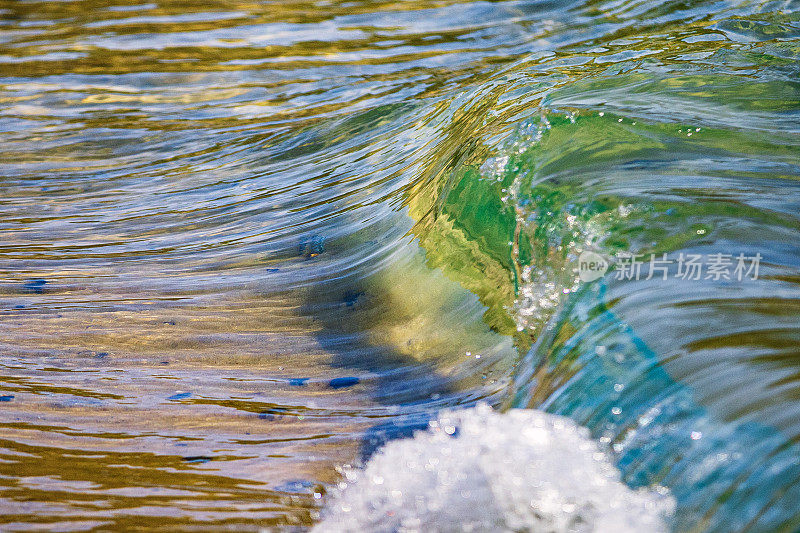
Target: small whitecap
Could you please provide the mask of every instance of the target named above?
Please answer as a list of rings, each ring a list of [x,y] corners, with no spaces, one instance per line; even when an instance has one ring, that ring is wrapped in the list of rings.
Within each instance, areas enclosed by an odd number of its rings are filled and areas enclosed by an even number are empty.
[[[564,533],[578,530],[621,533],[645,531],[657,533],[668,531],[667,518],[674,510],[674,500],[662,486],[634,491],[621,482],[621,476],[601,447],[589,437],[588,430],[565,418],[535,410],[514,410],[500,414],[483,403],[469,410],[443,412],[435,425],[445,430],[420,432],[410,439],[392,441],[375,454],[363,470],[354,470],[357,479],[343,490],[335,491],[315,531],[335,532],[346,531],[548,531]],[[373,483],[378,476],[384,483]]]

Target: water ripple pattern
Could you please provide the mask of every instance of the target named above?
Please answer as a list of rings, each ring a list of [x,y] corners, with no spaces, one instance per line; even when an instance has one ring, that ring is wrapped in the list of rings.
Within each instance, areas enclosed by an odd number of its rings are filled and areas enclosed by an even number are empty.
[[[326,491],[340,479],[336,465],[362,463],[383,443],[426,427],[441,409],[476,405],[541,408],[586,426],[631,488],[668,487],[675,499],[674,531],[794,530],[800,527],[800,411],[797,406],[800,281],[800,68],[800,5],[793,1],[497,1],[411,0],[278,2],[158,0],[28,0],[0,4],[0,526],[3,530],[246,530],[308,528],[318,522]],[[676,260],[659,276],[626,277],[619,256],[760,256],[759,276],[684,278]],[[610,269],[594,281],[582,282],[577,270],[584,251],[609,259]]]

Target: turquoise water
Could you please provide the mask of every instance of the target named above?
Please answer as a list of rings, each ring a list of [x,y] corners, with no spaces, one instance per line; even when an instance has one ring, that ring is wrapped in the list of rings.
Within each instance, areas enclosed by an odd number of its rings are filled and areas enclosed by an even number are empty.
[[[629,486],[669,488],[677,502],[675,531],[792,531],[800,527],[800,489],[798,343],[800,339],[800,83],[800,5],[792,1],[764,2],[206,2],[114,3],[86,1],[4,3],[0,8],[0,386],[0,508],[5,529],[207,529],[312,526],[340,465],[362,461],[387,439],[408,435],[445,407],[467,407],[483,399],[498,408],[535,407],[574,418],[610,451]],[[728,276],[681,277],[679,255],[730,256]],[[611,261],[605,276],[583,283],[575,269],[588,250]],[[644,258],[640,279],[625,278],[622,252]],[[738,255],[760,258],[758,271],[736,278]],[[646,280],[652,254],[672,263]]]

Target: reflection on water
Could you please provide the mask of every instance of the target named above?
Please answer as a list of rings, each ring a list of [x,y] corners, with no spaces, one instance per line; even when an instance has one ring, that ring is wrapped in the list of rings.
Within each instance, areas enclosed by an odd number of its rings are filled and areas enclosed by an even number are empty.
[[[337,465],[366,457],[384,440],[408,434],[444,407],[475,404],[536,406],[573,417],[614,452],[628,484],[669,486],[679,502],[674,527],[680,530],[799,528],[798,379],[800,108],[800,16],[794,2],[540,2],[187,2],[5,2],[0,13],[0,401],[0,504],[3,528],[104,529],[252,529],[312,524]],[[760,253],[764,258],[758,281],[617,281],[612,272],[595,284],[575,285],[574,260],[584,248],[607,253]]]

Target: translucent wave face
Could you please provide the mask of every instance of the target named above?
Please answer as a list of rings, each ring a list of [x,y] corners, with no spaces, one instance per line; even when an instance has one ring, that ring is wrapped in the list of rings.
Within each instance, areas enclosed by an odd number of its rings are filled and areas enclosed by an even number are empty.
[[[666,518],[670,514],[674,503],[665,491],[633,491],[621,482],[619,473],[585,430],[568,419],[534,410],[512,410],[501,415],[483,403],[472,409],[443,412],[428,430],[417,433],[413,438],[389,443],[372,458],[363,470],[346,469],[326,516],[314,531],[549,531],[558,533],[604,531],[627,533],[646,531],[655,533],[668,531]]]
[[[797,35],[796,17],[774,14],[722,20],[711,33],[695,28],[683,43],[711,42],[702,69],[695,55],[675,56],[676,62],[631,63],[614,73],[581,67],[583,79],[556,80],[544,59],[506,73],[510,94],[498,96],[484,123],[472,132],[486,143],[454,160],[432,215],[423,216],[415,228],[431,262],[474,291],[488,308],[486,318],[499,330],[514,336],[525,358],[518,363],[509,405],[541,408],[574,418],[612,451],[626,482],[634,486],[668,485],[677,503],[675,530],[790,529],[799,521],[800,469],[798,465],[797,350],[800,328],[797,318],[800,226],[796,191],[800,169],[797,112],[797,65],[786,62],[787,42]],[[609,260],[609,270],[587,282],[581,279],[579,259],[587,251]],[[737,275],[736,257],[762,258],[760,275]],[[702,275],[686,276],[682,260],[700,256],[704,262]],[[641,272],[625,272],[624,254],[637,256]],[[714,256],[731,260],[720,276],[712,267]],[[460,266],[472,259],[483,267],[477,273]],[[473,247],[456,245],[468,235]],[[783,36],[776,40],[765,39],[766,31]],[[723,67],[736,62],[737,75]],[[661,258],[661,270],[649,272]]]

